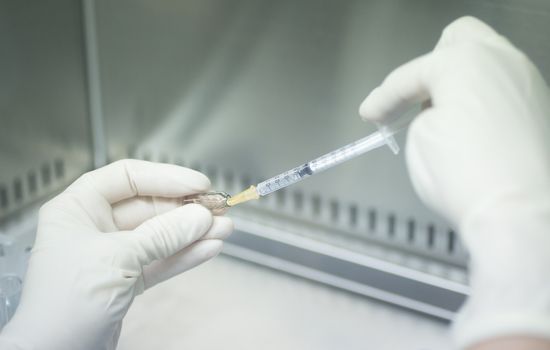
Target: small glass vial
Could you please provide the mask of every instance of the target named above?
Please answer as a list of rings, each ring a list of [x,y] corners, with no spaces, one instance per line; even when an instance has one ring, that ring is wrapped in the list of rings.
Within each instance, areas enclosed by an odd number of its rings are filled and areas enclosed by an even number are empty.
[[[222,215],[226,212],[229,207],[226,201],[232,197],[224,192],[208,192],[206,193],[197,194],[189,196],[183,198],[183,205],[192,203],[201,205],[212,211],[211,212],[215,215]]]

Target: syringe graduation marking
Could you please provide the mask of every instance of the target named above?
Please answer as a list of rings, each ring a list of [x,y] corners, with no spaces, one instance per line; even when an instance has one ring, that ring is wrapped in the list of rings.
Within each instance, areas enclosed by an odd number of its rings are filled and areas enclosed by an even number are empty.
[[[333,151],[283,173],[262,182],[257,185],[257,193],[261,196],[263,196],[288,186],[314,174],[318,173],[373,149],[381,146],[386,143],[383,136],[380,132],[376,132],[364,138],[349,144],[337,150]]]
[[[298,172],[301,178],[302,177],[308,176],[313,174],[313,172],[310,167],[309,164],[310,163],[305,163]]]

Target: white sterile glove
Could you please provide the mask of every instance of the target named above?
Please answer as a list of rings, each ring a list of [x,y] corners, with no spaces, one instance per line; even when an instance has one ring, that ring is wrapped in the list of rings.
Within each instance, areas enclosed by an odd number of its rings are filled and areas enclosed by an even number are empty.
[[[445,29],[434,51],[405,64],[394,71],[361,103],[360,114],[366,120],[380,122],[391,120],[415,103],[431,101],[412,123],[409,130],[406,157],[412,183],[423,201],[452,222],[459,231],[471,255],[471,296],[457,317],[453,331],[459,347],[465,347],[481,341],[505,335],[529,335],[550,338],[550,197],[550,96],[548,87],[533,63],[507,40],[476,18],[466,17],[453,22]]]
[[[204,207],[194,204],[180,206],[180,197],[209,190],[210,183],[207,177],[195,171],[173,165],[153,163],[135,160],[123,160],[83,175],[62,193],[44,205],[40,211],[37,236],[29,264],[20,305],[14,317],[0,335],[0,349],[72,349],[98,350],[115,348],[123,319],[134,297],[145,289],[199,264],[218,254],[222,247],[222,239],[231,233],[233,227],[230,218],[215,217]]]

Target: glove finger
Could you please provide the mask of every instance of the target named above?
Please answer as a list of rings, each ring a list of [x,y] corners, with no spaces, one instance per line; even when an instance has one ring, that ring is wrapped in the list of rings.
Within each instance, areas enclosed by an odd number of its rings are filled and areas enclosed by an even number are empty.
[[[485,23],[474,17],[469,16],[465,16],[454,21],[445,27],[439,40],[436,45],[435,50],[448,46],[463,42],[478,42],[488,39],[486,38],[493,39],[502,38],[495,30]]]
[[[399,116],[414,104],[428,100],[430,97],[430,83],[428,73],[432,59],[431,53],[417,58],[399,67],[389,74],[380,86],[372,91],[365,99],[360,106],[359,113],[363,119],[376,122],[388,122]]]
[[[208,231],[200,240],[217,239],[223,240],[230,236],[234,229],[234,225],[232,219],[228,217],[214,216],[213,219],[212,225]]]
[[[203,236],[211,227],[213,218],[211,212],[207,209],[199,205],[194,204],[190,204],[175,209],[147,220],[133,231],[132,234],[127,236],[136,246],[137,257],[142,265],[147,265],[156,260],[165,258],[173,254],[186,247]]]
[[[162,214],[182,206],[181,198],[144,197],[136,197],[119,202],[113,205],[112,216],[118,230],[132,230],[147,220],[157,215]],[[223,239],[233,231],[232,220],[225,217],[215,216],[213,224],[211,228],[205,236],[207,238],[218,238]],[[216,236],[211,236],[211,232],[215,232]],[[220,232],[225,232],[220,238]]]
[[[132,230],[134,229],[145,221],[157,215],[162,214],[179,207],[182,206],[182,202],[181,198],[170,198],[143,196],[123,200],[117,203],[112,206],[112,214],[114,222],[119,230]]]
[[[85,174],[69,187],[67,191],[83,191],[101,195],[108,203],[112,204],[128,198],[139,196],[178,197],[207,191],[210,187],[210,181],[206,176],[194,170],[170,164],[162,164],[138,160],[126,159],[108,165]]]
[[[475,164],[464,151],[464,145],[462,141],[474,136],[473,127],[467,125],[473,123],[464,114],[459,111],[442,107],[432,107],[422,112],[410,125],[407,136],[406,161],[411,181],[416,192],[420,198],[427,206],[447,219],[454,227],[458,227],[458,222],[463,215],[463,211],[468,209],[468,191],[449,191],[449,186],[456,188],[460,187],[462,183],[467,183],[470,188],[474,188],[476,180],[463,171],[459,177],[454,173],[461,168],[461,164]],[[484,166],[480,165],[476,168],[481,172],[474,175],[478,180]]]
[[[143,268],[143,276],[144,288],[147,289],[157,284],[188,270],[216,256],[222,250],[223,244],[222,240],[213,239],[197,241],[173,255],[165,259],[157,261]]]
[[[426,142],[427,137],[431,139],[434,134],[429,126],[431,118],[435,118],[439,117],[435,109],[428,109],[420,114],[412,122],[408,130],[407,145],[405,149],[407,166],[412,185],[422,201],[432,209],[437,209],[437,194],[440,193],[437,189],[437,184],[432,170],[430,166],[430,162],[426,161],[426,153],[430,151],[425,149],[427,143],[433,147],[433,142]]]

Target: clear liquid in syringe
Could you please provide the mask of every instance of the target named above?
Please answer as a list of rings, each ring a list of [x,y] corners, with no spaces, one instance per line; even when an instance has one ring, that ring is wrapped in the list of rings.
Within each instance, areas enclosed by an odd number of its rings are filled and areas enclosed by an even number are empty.
[[[276,191],[280,189],[288,186],[301,180],[306,177],[311,176],[313,173],[308,163],[307,163],[276,176],[258,184],[257,187],[257,191],[260,196],[264,196],[268,194]]]

